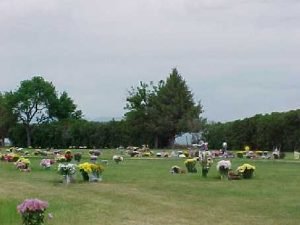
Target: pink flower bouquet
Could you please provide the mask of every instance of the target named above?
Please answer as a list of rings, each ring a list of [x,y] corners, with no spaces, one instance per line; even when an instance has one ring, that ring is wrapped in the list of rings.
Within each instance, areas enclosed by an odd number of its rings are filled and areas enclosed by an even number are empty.
[[[40,163],[40,167],[41,166],[46,169],[49,169],[50,168],[53,163],[54,165],[54,160],[48,159],[42,159]]]
[[[20,214],[21,214],[22,218],[22,224],[25,225],[43,225],[44,223],[44,212],[48,206],[48,203],[44,201],[42,201],[38,199],[26,199],[24,202],[17,206],[17,209]]]

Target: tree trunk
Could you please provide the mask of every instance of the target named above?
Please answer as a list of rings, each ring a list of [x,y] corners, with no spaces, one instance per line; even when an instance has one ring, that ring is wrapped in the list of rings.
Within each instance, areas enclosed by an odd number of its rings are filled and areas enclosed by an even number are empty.
[[[154,146],[155,149],[158,149],[158,144],[159,140],[158,135],[155,135]]]
[[[31,146],[31,132],[30,125],[24,125],[26,126],[26,130],[27,142],[27,147]]]
[[[169,139],[169,145],[173,150],[175,143],[175,135],[172,135]]]

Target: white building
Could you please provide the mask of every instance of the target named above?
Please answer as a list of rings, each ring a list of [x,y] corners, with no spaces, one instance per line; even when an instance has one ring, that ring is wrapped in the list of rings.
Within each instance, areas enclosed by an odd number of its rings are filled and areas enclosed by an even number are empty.
[[[175,138],[175,140],[174,144],[176,145],[191,146],[193,144],[198,144],[201,139],[201,134],[199,133],[183,133],[179,135],[178,134]]]

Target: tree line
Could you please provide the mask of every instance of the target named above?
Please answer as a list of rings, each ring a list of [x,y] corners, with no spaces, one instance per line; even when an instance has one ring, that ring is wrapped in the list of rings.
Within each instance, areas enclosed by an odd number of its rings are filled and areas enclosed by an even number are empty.
[[[161,148],[169,146],[173,144],[176,134],[188,131],[199,132],[204,126],[206,120],[201,117],[202,109],[200,102],[195,102],[192,93],[183,77],[179,73],[175,67],[166,79],[160,81],[156,84],[153,82],[148,83],[140,82],[139,86],[135,87],[131,87],[126,100],[126,113],[121,121],[99,122],[86,121],[83,117],[83,113],[79,110],[74,102],[65,91],[59,95],[52,83],[45,80],[40,76],[34,77],[30,80],[21,81],[20,85],[15,91],[11,91],[0,94],[0,137],[2,140],[6,137],[10,138],[15,146],[50,147],[61,148],[72,146],[83,146],[101,148],[107,147],[110,148],[122,145],[126,146],[131,145],[139,146],[143,144],[147,144],[152,147]]]
[[[139,146],[146,144],[154,148],[163,148],[173,146],[175,136],[183,132],[201,132],[204,140],[208,142],[210,149],[219,149],[225,140],[228,144],[229,149],[243,149],[247,144],[251,149],[270,150],[276,147],[286,151],[300,150],[300,109],[281,113],[276,112],[264,115],[259,114],[252,117],[225,123],[217,122],[207,123],[206,119],[201,116],[203,109],[200,101],[196,102],[186,82],[175,67],[165,80],[147,83],[142,82],[128,91],[125,107],[127,111],[121,121],[95,122],[85,120],[82,113],[67,92],[58,93],[54,85],[40,76],[34,77],[30,80],[21,81],[17,90],[0,93],[0,140],[3,145],[5,136],[9,138],[15,146],[21,146],[65,148],[71,146],[83,146],[99,148],[113,148],[121,146]]]
[[[300,109],[296,110],[292,110],[287,112],[275,112],[263,115],[262,114],[258,114],[252,117],[225,123],[215,122],[208,124],[205,130],[204,135],[205,139],[209,142],[209,148],[219,149],[223,141],[227,141],[230,149],[244,149],[245,146],[249,146],[253,150],[271,150],[277,147],[284,151],[292,151],[300,149]]]

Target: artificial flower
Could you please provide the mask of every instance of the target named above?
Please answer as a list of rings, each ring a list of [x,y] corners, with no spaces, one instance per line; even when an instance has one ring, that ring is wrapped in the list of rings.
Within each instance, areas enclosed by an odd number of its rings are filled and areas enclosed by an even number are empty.
[[[58,172],[62,174],[63,175],[71,175],[75,174],[76,170],[76,165],[74,164],[69,163],[67,164],[61,164],[61,162],[58,166]]]
[[[22,216],[22,224],[25,225],[40,225],[44,224],[44,212],[48,206],[48,203],[44,201],[42,201],[38,199],[26,199],[24,202],[17,206],[17,210]]]
[[[232,169],[231,168],[231,162],[228,160],[222,160],[218,162],[216,167],[218,171],[223,170],[221,169],[226,170]]]
[[[249,164],[243,164],[243,165],[238,167],[237,170],[239,173],[245,173],[243,172],[247,169],[248,170],[253,170],[254,171],[255,170],[255,166],[253,166]]]
[[[186,167],[188,172],[191,173],[196,173],[197,171],[196,167],[197,159],[195,158],[191,159],[188,159],[184,161],[184,163]]]
[[[53,160],[49,159],[42,159],[40,163],[40,167],[41,166],[45,168],[50,168],[51,166],[54,162]]]
[[[117,163],[121,162],[122,160],[123,162],[123,157],[118,155],[114,155],[112,159]]]

